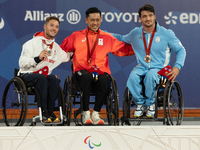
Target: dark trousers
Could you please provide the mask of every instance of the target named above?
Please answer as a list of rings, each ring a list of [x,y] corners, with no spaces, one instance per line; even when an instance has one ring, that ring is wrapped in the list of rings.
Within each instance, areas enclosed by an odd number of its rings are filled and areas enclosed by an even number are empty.
[[[58,96],[60,80],[55,77],[55,75],[48,75],[46,78],[46,76],[42,74],[32,73],[25,73],[27,74],[23,74],[22,77],[26,82],[31,82],[33,83],[35,87],[38,91],[40,95],[41,105],[43,110],[48,110],[49,113],[53,112],[55,104],[55,102]]]
[[[106,99],[107,93],[111,83],[109,75],[105,73],[106,74],[100,75],[99,74],[98,79],[95,83],[92,76],[89,72],[85,70],[80,70],[82,71],[77,71],[75,74],[75,76],[77,80],[78,84],[80,88],[83,92],[83,111],[85,111],[89,110],[89,104],[90,94],[91,90],[95,92],[95,103],[94,110],[100,112],[100,110],[104,103]]]

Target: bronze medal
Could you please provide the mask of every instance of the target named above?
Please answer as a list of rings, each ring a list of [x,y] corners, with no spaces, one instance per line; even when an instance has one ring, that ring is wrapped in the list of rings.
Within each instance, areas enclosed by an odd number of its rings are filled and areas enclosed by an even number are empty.
[[[156,29],[155,27],[152,34],[150,41],[149,46],[147,49],[146,39],[145,38],[144,29],[142,30],[143,36],[143,41],[146,54],[145,58],[144,56],[144,61],[148,63],[152,62],[151,61],[150,53],[151,47],[153,40]]]
[[[149,63],[151,60],[151,59],[150,55],[146,55],[144,58],[145,62]]]

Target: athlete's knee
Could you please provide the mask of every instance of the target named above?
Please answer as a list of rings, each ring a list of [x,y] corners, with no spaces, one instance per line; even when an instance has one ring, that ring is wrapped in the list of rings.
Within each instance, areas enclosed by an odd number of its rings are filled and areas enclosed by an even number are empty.
[[[48,74],[47,79],[49,83],[54,85],[57,86],[60,84],[60,80],[57,76],[53,75],[49,75]]]
[[[43,85],[49,84],[48,83],[48,81],[45,75],[41,74],[42,75],[38,76],[38,78],[37,82]]]
[[[80,70],[82,71],[77,71],[76,74],[76,78],[80,81],[88,82],[88,83],[92,81],[93,79],[91,74],[85,70]]]
[[[140,82],[140,78],[137,74],[133,73],[131,73],[128,79],[129,82],[133,84]]]

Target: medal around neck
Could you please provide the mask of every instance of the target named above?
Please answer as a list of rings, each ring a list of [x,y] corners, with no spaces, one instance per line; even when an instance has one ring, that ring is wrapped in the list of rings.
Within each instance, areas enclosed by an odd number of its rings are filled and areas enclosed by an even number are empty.
[[[145,62],[150,63],[151,62],[151,58],[150,55],[146,55],[144,58]]]
[[[53,51],[48,47],[47,46],[48,54],[51,55],[51,51]]]

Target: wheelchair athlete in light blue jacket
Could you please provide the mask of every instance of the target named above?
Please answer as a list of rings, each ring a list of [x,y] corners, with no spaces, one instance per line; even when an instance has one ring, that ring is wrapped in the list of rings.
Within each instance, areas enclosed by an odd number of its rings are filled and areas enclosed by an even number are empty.
[[[132,94],[133,95],[133,99],[137,106],[137,108],[134,114],[134,117],[140,117],[147,108],[147,117],[154,117],[155,111],[155,88],[159,81],[159,77],[157,72],[166,66],[170,64],[171,50],[175,51],[176,57],[176,61],[172,69],[171,73],[167,74],[172,76],[169,79],[173,81],[177,76],[181,68],[183,67],[186,55],[186,52],[179,39],[175,35],[173,31],[160,26],[156,20],[155,12],[153,6],[146,4],[140,8],[138,12],[139,14],[139,19],[143,26],[134,28],[131,32],[126,35],[112,34],[114,36],[119,40],[127,43],[132,44],[137,60],[138,64],[131,72],[127,82],[127,86]],[[143,82],[145,87],[145,97],[141,94],[142,90],[141,80],[144,78]]]

